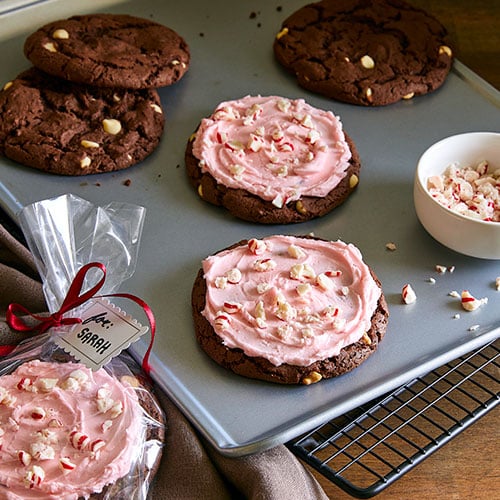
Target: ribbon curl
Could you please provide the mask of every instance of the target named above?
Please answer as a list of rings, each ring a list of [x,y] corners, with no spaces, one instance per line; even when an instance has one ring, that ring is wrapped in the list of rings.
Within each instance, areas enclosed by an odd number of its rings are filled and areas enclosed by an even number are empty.
[[[106,268],[102,263],[93,262],[83,266],[77,273],[70,286],[66,296],[59,310],[49,316],[34,315],[21,304],[11,303],[8,307],[6,313],[6,320],[9,326],[14,330],[22,332],[31,332],[36,335],[44,333],[51,328],[82,323],[81,318],[73,317],[63,317],[66,313],[82,305],[90,299],[95,298],[115,297],[128,299],[133,301],[141,307],[146,315],[150,325],[151,337],[149,346],[144,356],[142,366],[144,371],[149,375],[151,370],[149,359],[153,345],[156,328],[156,322],[152,311],[145,301],[136,296],[126,293],[121,293],[101,295],[96,295],[104,284],[106,275]],[[81,293],[86,274],[92,268],[100,269],[103,274],[98,283],[85,292]],[[0,356],[6,355],[13,351],[16,346],[0,346]],[[17,314],[28,316],[40,322],[33,326],[27,324],[23,318],[17,316]]]

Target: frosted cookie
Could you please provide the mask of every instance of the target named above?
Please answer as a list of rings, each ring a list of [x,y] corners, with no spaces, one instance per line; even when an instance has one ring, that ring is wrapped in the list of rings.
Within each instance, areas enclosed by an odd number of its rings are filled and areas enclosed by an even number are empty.
[[[170,28],[149,20],[122,14],[91,14],[71,17],[46,24],[30,35],[25,41],[24,52],[27,58],[38,68],[54,76],[77,83],[105,87],[142,89],[147,88],[155,88],[170,85],[181,79],[189,67],[190,55],[189,48],[184,39]]]
[[[338,241],[332,242],[313,238],[286,236],[272,236],[261,240],[243,241],[204,260],[193,287],[192,296],[192,308],[196,337],[203,350],[220,365],[240,375],[285,384],[309,384],[345,373],[357,367],[376,350],[386,330],[388,319],[388,308],[379,282],[372,270],[364,263],[360,252],[355,246]]]
[[[139,382],[135,377],[126,377],[134,381],[132,386],[126,379],[122,382],[111,376],[103,369],[93,372],[81,364],[49,362],[35,360],[23,363],[13,372],[0,378],[0,426],[1,430],[0,465],[0,490],[3,498],[30,498],[45,499],[54,498],[91,499],[110,498],[138,488],[148,475],[156,472],[161,455],[161,443],[164,437],[163,418],[158,406],[140,407],[149,403],[132,387]],[[145,439],[152,445],[155,439],[158,445],[156,452],[150,447],[152,461],[136,465]],[[146,430],[144,410],[159,423],[152,432]]]
[[[385,105],[431,92],[441,86],[449,73],[452,63],[452,52],[447,41],[447,32],[444,26],[431,15],[401,0],[324,0],[303,6],[284,21],[274,41],[274,52],[279,63],[296,76],[299,85],[312,91],[340,101],[367,106]]]
[[[22,164],[50,173],[75,176],[108,172],[127,168],[143,160],[154,151],[159,143],[164,127],[164,118],[158,93],[155,89],[136,90],[102,89],[74,84],[50,76],[32,67],[21,74],[14,80],[6,84],[0,92],[0,154]]]
[[[221,103],[210,117],[202,119],[196,132],[188,141],[185,157],[187,172],[191,183],[202,199],[215,205],[222,206],[235,216],[248,221],[269,224],[282,224],[302,222],[324,215],[345,201],[357,186],[359,180],[360,160],[353,142],[343,131],[341,121],[332,112],[314,108],[301,99],[293,100],[277,96],[247,96],[241,99]]]

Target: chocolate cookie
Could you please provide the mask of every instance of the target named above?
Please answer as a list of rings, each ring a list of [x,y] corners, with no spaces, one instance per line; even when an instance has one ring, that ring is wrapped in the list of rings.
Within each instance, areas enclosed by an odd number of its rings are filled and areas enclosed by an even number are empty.
[[[441,86],[449,73],[452,63],[452,52],[447,41],[447,32],[440,22],[426,12],[400,0],[324,0],[302,7],[284,21],[273,45],[275,57],[283,66],[296,76],[299,85],[314,92],[337,100],[364,106],[379,106],[431,92]]]
[[[301,244],[307,240],[319,242],[317,238],[280,236],[256,240],[244,240],[205,260],[195,280],[192,291],[192,311],[196,337],[201,347],[214,361],[238,375],[283,384],[309,384],[341,375],[354,369],[375,352],[386,331],[389,313],[381,285],[372,269],[361,262],[359,251],[351,245],[335,242],[328,244],[342,246],[344,255],[347,249],[354,265],[364,270],[354,278],[342,263],[336,269],[325,272],[317,261],[310,267],[305,264],[307,257],[302,254],[312,253],[311,246]],[[362,299],[354,309],[366,307],[365,316],[349,317],[347,306],[337,307],[350,294]],[[211,259],[229,255],[236,250],[240,252],[233,260],[229,259],[227,268]],[[215,296],[226,289],[233,299],[220,303],[220,310],[211,310],[223,296]],[[241,257],[247,249],[253,262],[251,272]],[[284,255],[290,257],[290,275],[287,268],[280,269],[280,260]],[[359,325],[363,321],[362,331],[350,338],[353,323]],[[369,292],[359,293],[356,288],[369,281]],[[328,344],[330,338],[339,343],[336,349]],[[268,273],[278,272],[277,282],[270,278]],[[284,250],[282,239],[291,246]],[[317,294],[307,302],[309,293]],[[269,264],[277,261],[277,267]],[[327,356],[328,351],[337,353]]]
[[[24,53],[33,65],[52,75],[77,83],[105,87],[144,89],[171,85],[180,79],[188,69],[190,58],[189,48],[183,38],[170,28],[149,20],[121,14],[94,14],[77,16],[49,23],[30,35],[25,42]]]
[[[190,182],[203,200],[218,206],[223,206],[233,215],[243,220],[265,224],[284,224],[304,222],[325,215],[344,202],[358,185],[361,165],[359,155],[351,138],[341,130],[340,121],[331,113],[310,107],[301,100],[294,101],[283,98],[262,98],[247,97],[241,100],[221,104],[210,118],[212,124],[218,125],[226,119],[219,116],[227,112],[234,103],[248,102],[248,109],[257,109],[260,101],[264,106],[272,99],[281,99],[283,103],[291,103],[290,122],[283,114],[277,119],[270,119],[265,113],[256,117],[254,125],[244,113],[233,120],[230,110],[228,121],[235,125],[231,131],[218,133],[219,140],[207,139],[207,153],[213,150],[214,166],[201,157],[205,153],[192,151],[196,141],[203,141],[200,129],[188,141],[185,154],[185,163]],[[321,113],[322,117],[327,116],[339,129],[328,138],[326,132],[319,133],[314,127],[314,119],[302,110]],[[308,190],[304,187],[311,181],[324,189],[320,191]],[[300,118],[304,123],[300,123],[292,107],[299,102],[301,111]],[[218,168],[225,169],[226,173],[216,179]],[[337,166],[337,154],[343,155]],[[312,181],[315,174],[321,180]],[[245,180],[246,171],[250,172],[250,176]],[[326,187],[332,180],[331,189]],[[290,178],[289,185],[284,184]],[[331,158],[324,156],[331,154]]]
[[[124,169],[141,161],[154,151],[160,140],[164,125],[164,118],[158,93],[155,89],[136,90],[102,89],[74,84],[48,75],[32,67],[5,85],[0,94],[0,154],[18,162],[51,173],[72,176],[100,173]]]

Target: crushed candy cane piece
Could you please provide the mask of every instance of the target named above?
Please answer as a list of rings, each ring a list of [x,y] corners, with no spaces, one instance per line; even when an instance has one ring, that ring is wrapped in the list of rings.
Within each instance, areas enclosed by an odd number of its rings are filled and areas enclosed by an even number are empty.
[[[24,482],[26,486],[31,489],[38,486],[42,483],[45,478],[45,472],[43,468],[39,466],[34,465],[30,470],[26,472]]]
[[[456,313],[453,317],[453,319],[460,319],[461,315],[460,317],[460,314]]]
[[[480,327],[480,325],[478,324],[473,324],[475,325],[471,325],[468,329],[468,331],[475,331],[479,329]]]
[[[297,264],[292,266],[290,270],[290,277],[300,281],[304,281],[310,279],[316,279],[316,274],[313,268],[308,264]]]
[[[257,324],[259,328],[264,328],[266,325],[266,318],[264,302],[262,301],[258,301],[255,307],[254,314]]]
[[[230,320],[229,316],[221,311],[220,313],[216,315],[214,322],[214,326],[219,329],[223,330],[228,328],[230,324]]]
[[[483,305],[487,303],[488,299],[486,298],[478,299],[471,295],[468,290],[463,290],[461,294],[461,304],[464,310],[473,311],[477,309]]]
[[[22,465],[27,466],[29,466],[31,462],[32,458],[31,454],[23,450],[19,450],[17,454],[20,461]]]
[[[437,265],[436,264],[435,269],[439,274],[442,274],[446,273],[447,269],[447,267],[442,265]]]
[[[112,426],[113,424],[112,420],[107,420],[105,421],[104,421],[101,427],[101,428],[103,432],[107,432]]]
[[[256,255],[261,255],[266,252],[267,248],[266,244],[263,240],[259,240],[255,238],[253,238],[248,241],[248,247],[251,252]]]
[[[326,275],[326,273],[320,273],[316,278],[316,283],[319,287],[325,291],[329,291],[329,290],[333,289],[334,285],[333,281],[331,280],[329,276]]]
[[[58,382],[58,379],[54,378],[39,378],[38,383],[39,389],[43,392],[49,392],[53,390],[56,386]]]
[[[228,282],[232,284],[236,284],[240,282],[242,275],[240,270],[236,268],[234,268],[226,272],[225,277],[226,277]]]
[[[276,268],[277,265],[275,260],[268,258],[264,258],[266,259],[259,259],[255,261],[253,265],[253,269],[258,272],[265,272],[270,271]]]
[[[410,284],[405,284],[402,289],[402,299],[405,304],[410,304],[415,302],[417,298],[416,294]]]
[[[228,313],[229,314],[235,314],[239,312],[242,308],[242,304],[241,303],[233,302],[224,302],[223,307],[224,311]]]
[[[449,292],[448,295],[455,298],[460,298],[460,294],[457,291],[453,290]]]
[[[106,443],[104,440],[100,439],[96,439],[90,443],[89,448],[91,452],[96,453],[106,445]]]
[[[69,436],[69,439],[70,443],[73,447],[74,448],[78,450],[86,450],[90,443],[90,438],[85,434],[81,432],[77,431],[72,431]]]
[[[429,283],[433,284],[437,283],[436,282],[435,278],[431,277],[429,277],[428,280]]]
[[[43,442],[38,441],[30,444],[30,452],[32,457],[36,460],[50,460],[54,459],[55,455],[55,451],[53,447]]]
[[[443,206],[459,214],[469,217],[489,222],[500,222],[500,170],[492,171],[487,161],[483,161],[474,166],[466,166],[462,167],[457,163],[453,163],[447,166],[442,176],[436,175],[427,178],[427,188],[430,195]]]
[[[76,464],[71,461],[69,457],[61,457],[59,460],[59,465],[63,472],[66,474],[76,469]]]
[[[46,413],[44,409],[40,407],[36,407],[32,409],[31,413],[31,417],[36,420],[40,420],[44,418],[46,415]]]
[[[497,291],[500,291],[500,276],[495,279],[495,287]]]

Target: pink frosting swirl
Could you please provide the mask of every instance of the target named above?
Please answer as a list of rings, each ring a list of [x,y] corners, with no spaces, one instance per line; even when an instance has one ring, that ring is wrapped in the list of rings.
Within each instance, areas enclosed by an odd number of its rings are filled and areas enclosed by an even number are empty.
[[[25,499],[29,498],[67,500],[86,497],[127,474],[140,451],[140,444],[143,437],[142,411],[133,388],[122,384],[103,369],[93,372],[83,365],[75,363],[53,363],[36,360],[23,363],[13,373],[0,377],[0,494],[6,499]]]
[[[206,307],[202,313],[229,348],[241,348],[248,356],[265,358],[277,366],[285,363],[298,366],[307,366],[316,361],[338,355],[341,349],[359,340],[371,328],[371,320],[382,291],[373,278],[358,249],[352,244],[278,235],[259,240],[253,239],[246,245],[223,251],[202,261],[207,286]]]
[[[257,96],[247,96],[241,99],[221,103],[211,117],[202,120],[193,144],[193,154],[198,159],[201,170],[210,173],[219,183],[231,188],[243,189],[265,200],[271,201],[278,207],[304,196],[324,197],[340,183],[348,167],[351,153],[343,132],[341,122],[332,112],[314,108],[301,99],[292,100],[276,96],[265,97]]]

